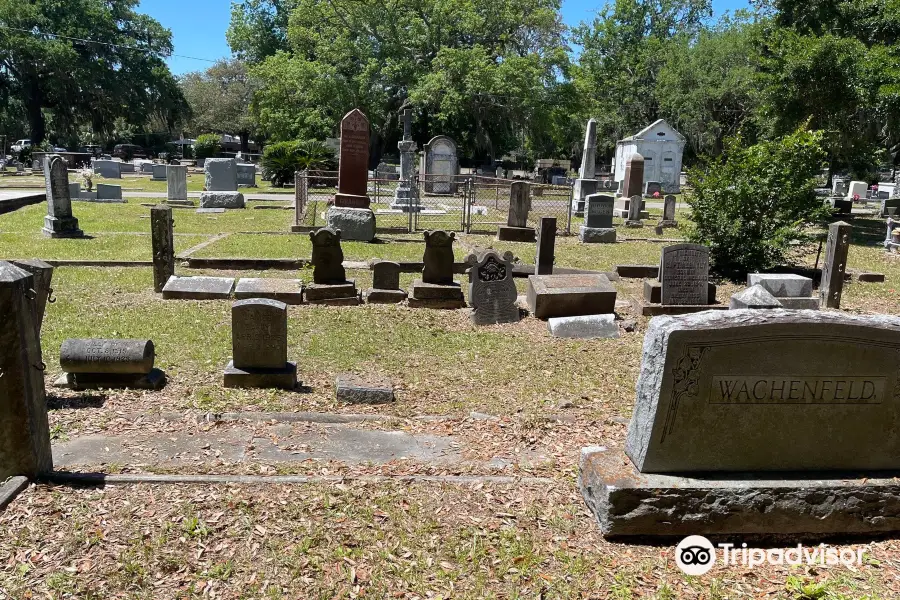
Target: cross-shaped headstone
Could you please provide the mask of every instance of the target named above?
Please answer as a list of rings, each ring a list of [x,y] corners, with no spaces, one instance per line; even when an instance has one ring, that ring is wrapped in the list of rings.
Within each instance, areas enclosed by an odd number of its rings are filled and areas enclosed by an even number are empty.
[[[411,140],[411,109],[405,109],[402,114],[403,126],[403,141],[407,141]]]

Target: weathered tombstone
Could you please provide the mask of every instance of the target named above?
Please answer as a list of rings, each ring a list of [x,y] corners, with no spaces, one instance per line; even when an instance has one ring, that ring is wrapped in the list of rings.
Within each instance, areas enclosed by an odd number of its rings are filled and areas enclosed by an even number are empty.
[[[238,192],[237,171],[237,164],[235,159],[219,158],[206,159],[204,164],[205,180],[205,191],[201,193],[200,208],[209,208],[241,209],[245,208],[245,200],[243,194]]]
[[[122,187],[119,185],[115,185],[98,183],[96,186],[96,200],[103,202],[124,202],[122,192]]]
[[[60,365],[64,372],[53,386],[78,390],[95,389],[144,389],[157,390],[163,388],[166,382],[165,372],[154,368],[155,356],[155,347],[151,340],[124,339],[66,339],[60,348]]]
[[[344,239],[371,242],[375,239],[376,221],[374,213],[370,208],[370,200],[367,194],[369,149],[369,121],[361,111],[355,109],[344,116],[341,122],[341,134],[338,191],[335,196],[334,204],[326,213],[326,223],[328,228],[341,231]]]
[[[782,303],[764,287],[757,284],[732,295],[729,306],[730,310],[745,309],[770,309],[783,308]]]
[[[457,153],[457,146],[454,140],[446,136],[434,136],[424,147],[423,167],[421,171],[424,177],[425,191],[429,193],[443,195],[452,195],[457,193],[457,183],[456,179],[459,171]]]
[[[705,246],[697,244],[679,244],[663,248],[660,265],[661,303],[665,305],[692,305],[701,306],[709,304],[708,284],[709,274],[709,249]]]
[[[79,182],[69,183],[69,195],[71,200],[75,200],[80,198],[81,192],[81,185]]]
[[[151,233],[154,287],[155,293],[161,293],[167,282],[175,273],[174,224],[171,207],[164,205],[157,205],[151,209]]]
[[[237,173],[237,182],[239,187],[243,186],[248,187],[256,187],[256,166],[253,164],[239,164],[236,165]]]
[[[666,195],[664,202],[663,218],[658,224],[659,227],[668,228],[677,227],[678,225],[676,219],[676,198],[672,195]]]
[[[847,195],[849,188],[849,184],[846,179],[835,178],[833,179],[832,196],[843,197]]]
[[[121,179],[122,167],[122,163],[118,161],[94,159],[92,165],[94,173],[108,179]]]
[[[639,199],[638,204],[640,207],[642,194],[644,186],[644,180],[645,158],[640,154],[635,152],[626,162],[625,174],[623,182],[624,186],[622,196],[633,199],[636,195]]]
[[[234,298],[238,300],[260,298],[276,300],[289,305],[299,305],[303,303],[303,284],[301,280],[297,279],[267,278],[241,278],[236,285],[234,292]]]
[[[574,182],[572,211],[580,216],[584,210],[587,197],[597,192],[598,184],[596,177],[597,121],[592,118],[587,123],[583,148],[582,161],[579,173],[579,178]]]
[[[673,536],[720,534],[854,534],[900,530],[900,518],[880,508],[900,502],[896,481],[879,473],[894,472],[900,462],[900,437],[896,423],[897,393],[900,388],[900,318],[882,315],[860,316],[836,312],[753,311],[739,310],[652,319],[646,335],[635,406],[623,452],[613,448],[587,448],[582,451],[580,487],[587,504],[596,515],[606,536],[640,535]]]
[[[30,291],[35,287],[33,275],[8,262],[0,261],[0,329],[0,482],[12,476],[32,477],[51,472],[53,468],[39,333],[35,326],[37,306]]]
[[[45,157],[44,168],[48,213],[44,220],[42,231],[46,237],[55,238],[64,238],[83,237],[83,231],[79,229],[77,218],[73,217],[72,212],[71,199],[69,195],[68,174],[67,165],[64,159],[57,155],[53,155]]]
[[[287,305],[279,301],[268,299],[248,299],[234,302],[232,306],[232,336],[233,358],[228,364],[224,372],[224,386],[228,388],[276,388],[292,390],[297,386],[297,364],[287,360]]]
[[[155,181],[163,181],[167,180],[168,176],[168,165],[164,164],[151,164],[152,180]]]
[[[510,185],[510,199],[507,226],[499,226],[497,239],[501,241],[524,242],[534,242],[536,238],[535,230],[527,226],[528,216],[532,206],[531,197],[531,184],[523,181],[516,181]]]
[[[614,312],[617,293],[605,274],[582,274],[580,275],[545,275],[529,277],[526,292],[527,303],[531,313],[538,319],[612,313]]]
[[[372,263],[371,268],[373,272],[373,286],[364,293],[368,303],[392,304],[402,302],[407,299],[407,293],[400,289],[400,275],[401,267],[399,263],[388,261],[379,260]]]
[[[619,329],[615,319],[616,314],[596,314],[568,317],[556,317],[548,319],[548,329],[553,337],[573,339],[619,339]]]
[[[512,262],[514,258],[512,252],[506,252],[502,257],[495,251],[489,250],[479,254],[471,254],[466,261],[470,266],[469,273],[470,282],[469,289],[469,302],[474,309],[472,320],[477,325],[486,325],[519,322],[519,310],[515,303],[518,295],[513,277],[513,269]]]
[[[538,233],[535,266],[535,275],[551,275],[553,272],[553,267],[555,260],[555,247],[557,227],[557,219],[554,217],[541,217]]]
[[[423,232],[426,245],[423,260],[424,266],[422,279],[414,281],[412,293],[409,299],[410,306],[415,307],[455,309],[466,307],[461,285],[453,280],[454,272],[454,262],[453,243],[455,239],[455,233],[438,230]]]
[[[768,274],[753,273],[748,275],[747,286],[761,286],[774,296],[785,309],[800,309],[819,310],[820,300],[817,296],[813,296],[813,279],[799,275],[778,273]]]
[[[359,297],[354,280],[347,280],[345,270],[342,264],[344,259],[341,245],[342,231],[323,228],[309,234],[312,244],[313,283],[308,285],[305,291],[307,301],[314,304],[345,305],[359,305]]]
[[[403,139],[397,144],[400,152],[400,181],[395,191],[394,200],[391,205],[391,209],[407,212],[418,212],[422,209],[419,201],[418,186],[415,180],[415,152],[418,145],[411,139],[411,109],[405,109],[402,116],[403,128]]]
[[[54,267],[46,262],[36,259],[31,259],[27,260],[15,260],[10,262],[21,269],[32,274],[34,278],[34,284],[36,327],[39,334],[46,309],[47,302],[55,302],[55,299],[51,299],[53,291],[51,285]]]
[[[856,197],[865,200],[868,187],[867,183],[862,181],[851,181],[848,188],[846,199],[848,200],[852,200]]]
[[[611,196],[599,194],[590,194],[586,200],[586,215],[585,224],[579,228],[579,240],[583,243],[615,243],[617,238],[616,231],[613,226],[613,214],[615,199]]]
[[[660,182],[655,181],[645,182],[644,189],[644,196],[652,198],[656,194],[662,194],[662,186]]]
[[[188,203],[187,174],[187,166],[182,166],[168,165],[166,170],[167,184],[167,201],[170,203]]]
[[[850,236],[852,226],[846,222],[840,221],[830,225],[826,246],[825,258],[822,268],[822,274],[820,286],[820,299],[823,306],[830,308],[839,309],[840,305],[849,250]]]
[[[625,224],[628,227],[643,227],[643,223],[641,219],[642,213],[641,209],[643,204],[641,196],[632,196],[630,200],[628,218]]]

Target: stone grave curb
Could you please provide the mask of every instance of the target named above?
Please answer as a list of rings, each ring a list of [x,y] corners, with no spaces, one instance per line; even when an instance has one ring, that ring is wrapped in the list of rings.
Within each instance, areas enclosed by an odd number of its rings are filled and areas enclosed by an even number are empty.
[[[23,491],[28,487],[29,483],[28,478],[21,476],[14,476],[7,480],[5,484],[0,485],[0,512],[4,509]]]
[[[367,475],[355,476],[259,476],[237,475],[192,475],[118,474],[59,472],[51,472],[40,476],[40,481],[56,484],[92,486],[148,484],[245,484],[255,485],[264,484],[275,485],[321,483],[338,483],[346,481],[363,481],[375,483],[387,482],[442,483],[460,485],[469,485],[478,483],[501,484],[539,484],[543,485],[555,483],[552,478],[500,476],[426,476],[422,475],[388,476]]]

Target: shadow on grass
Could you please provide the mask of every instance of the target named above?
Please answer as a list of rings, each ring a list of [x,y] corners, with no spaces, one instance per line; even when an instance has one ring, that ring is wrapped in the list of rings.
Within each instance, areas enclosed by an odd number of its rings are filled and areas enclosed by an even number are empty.
[[[76,397],[62,397],[51,395],[47,395],[47,404],[48,410],[78,409],[97,408],[102,408],[107,400],[108,396],[96,394],[87,394]]]

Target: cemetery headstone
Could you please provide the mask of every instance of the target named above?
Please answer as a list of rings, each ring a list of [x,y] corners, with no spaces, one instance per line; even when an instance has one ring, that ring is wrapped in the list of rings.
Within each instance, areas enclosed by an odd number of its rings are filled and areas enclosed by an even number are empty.
[[[166,205],[157,205],[151,209],[151,233],[154,285],[155,293],[161,293],[167,282],[175,273],[174,222],[171,206]]]
[[[900,458],[900,439],[895,420],[897,394],[900,389],[900,318],[882,315],[860,316],[836,312],[753,311],[737,310],[652,319],[646,334],[635,406],[624,450],[594,447],[582,450],[579,488],[606,535],[813,534],[896,531],[899,525],[896,515],[884,519],[881,505],[899,500],[896,482],[877,473],[895,470]]]
[[[599,274],[593,275],[581,274],[579,275],[552,275],[530,276],[527,283],[526,297],[529,310],[537,319],[548,319],[554,317],[563,317],[614,313],[617,292],[605,275]]]
[[[181,277],[172,275],[162,289],[163,299],[204,300],[226,299],[230,298],[235,284],[234,278],[201,276],[187,277]]]
[[[665,305],[694,305],[701,306],[709,304],[709,290],[708,286],[709,272],[709,249],[703,245],[695,244],[678,244],[663,248],[660,265],[661,303]]]
[[[630,199],[628,219],[627,218],[625,225],[628,227],[637,227],[635,228],[643,227],[643,222],[641,219],[642,213],[641,209],[643,204],[642,198],[638,196],[634,196]]]
[[[846,198],[848,200],[852,200],[857,195],[860,199],[865,199],[868,189],[867,183],[862,181],[851,181],[848,187]]]
[[[64,372],[53,386],[79,390],[98,389],[144,389],[157,390],[163,388],[166,382],[165,372],[154,368],[155,356],[155,348],[152,341],[136,339],[66,339],[60,348],[60,366]]]
[[[168,174],[168,170],[169,166],[165,164],[152,164],[151,168],[152,176],[152,181],[163,181],[167,180]]]
[[[531,197],[531,184],[523,181],[516,181],[510,185],[510,199],[507,226],[499,226],[497,239],[501,241],[524,242],[534,242],[536,238],[536,233],[534,229],[527,226],[528,216],[532,206]]]
[[[71,199],[69,195],[68,174],[67,165],[64,159],[56,154],[45,157],[44,168],[48,213],[44,220],[42,231],[46,237],[55,238],[64,238],[83,237],[83,232],[79,227],[78,220],[72,216]]]
[[[36,327],[38,307],[28,292],[35,287],[34,278],[31,274],[8,262],[0,261],[0,324],[0,418],[0,481],[12,476],[34,477],[53,470],[50,436],[39,333]]]
[[[822,276],[820,284],[820,299],[823,306],[830,308],[839,309],[841,300],[849,250],[851,225],[842,221],[830,224],[826,247],[825,259],[822,268]]]
[[[205,160],[204,166],[205,180],[205,191],[201,193],[200,208],[209,208],[241,209],[245,208],[245,200],[243,194],[238,192],[237,171],[237,164],[235,159],[217,158],[210,158]]]
[[[575,181],[573,191],[573,212],[580,217],[583,213],[587,197],[597,192],[598,184],[596,177],[597,121],[592,118],[587,123],[583,148],[582,161],[579,173],[579,178]]]
[[[438,230],[423,232],[426,245],[423,260],[424,266],[422,279],[414,281],[412,293],[409,299],[410,306],[415,307],[454,309],[465,307],[465,301],[460,283],[454,281],[454,262],[453,243],[455,239],[455,233]]]
[[[302,281],[298,279],[266,278],[241,278],[237,283],[234,292],[235,299],[240,300],[258,298],[269,299],[279,301],[289,305],[299,305],[303,303],[303,288]]]
[[[313,283],[308,285],[305,291],[307,301],[316,304],[345,305],[359,305],[359,297],[356,287],[355,280],[347,280],[345,270],[342,264],[344,259],[343,252],[341,247],[342,231],[323,228],[309,234],[312,244]]]
[[[658,224],[659,227],[668,228],[677,227],[678,225],[676,218],[676,198],[672,195],[667,195],[664,200],[663,219]]]
[[[326,224],[329,229],[342,231],[343,239],[370,242],[375,239],[376,225],[375,213],[370,209],[370,200],[367,194],[369,149],[369,121],[361,111],[355,109],[343,117],[341,124],[340,159],[338,189],[333,204],[326,212]]]
[[[113,202],[124,202],[122,192],[122,187],[118,185],[114,185],[98,183],[96,186],[96,201]]]
[[[579,240],[583,243],[615,243],[617,238],[616,230],[613,226],[613,215],[615,199],[610,195],[592,194],[586,198],[586,215],[585,224],[579,228]]]
[[[371,268],[373,272],[373,286],[365,292],[366,299],[368,303],[390,304],[402,302],[407,299],[407,292],[400,289],[400,277],[401,267],[399,263],[388,261],[379,260],[372,263]]]
[[[10,262],[19,268],[32,274],[34,278],[35,305],[36,327],[38,332],[40,332],[44,316],[48,302],[56,302],[52,297],[53,290],[51,285],[54,268],[52,265],[38,259],[28,259],[26,260],[15,260]]]
[[[79,182],[69,183],[69,191],[70,199],[73,200],[79,199],[81,192],[81,185]]]
[[[557,219],[554,217],[541,217],[538,233],[535,266],[535,275],[549,275],[553,273],[553,267],[555,260],[555,247],[557,227]]]
[[[275,388],[293,390],[297,385],[297,364],[287,360],[287,304],[269,299],[248,299],[234,302],[232,306],[232,336],[233,358],[226,367],[224,373],[224,387],[229,388]]]
[[[644,191],[644,196],[650,198],[654,197],[655,193],[656,194],[662,195],[662,186],[660,182],[655,181],[645,182]]]
[[[238,163],[236,166],[237,180],[238,186],[252,187],[256,187],[256,166],[253,164],[244,164]]]
[[[744,309],[768,309],[783,308],[783,306],[776,297],[771,294],[766,288],[760,285],[754,285],[731,296],[729,307],[731,310]]]
[[[391,209],[407,212],[417,212],[421,210],[419,199],[418,187],[415,175],[415,153],[418,145],[411,138],[411,110],[407,108],[402,112],[403,132],[403,139],[397,144],[400,152],[400,181],[395,191],[394,200],[391,205]]]
[[[636,196],[639,198],[639,206],[644,186],[644,181],[645,159],[641,154],[635,152],[626,162],[624,180],[623,196],[632,199]]]
[[[469,274],[469,302],[474,309],[472,320],[477,325],[487,325],[519,322],[519,310],[515,303],[518,295],[513,277],[513,252],[506,252],[502,257],[495,251],[489,250],[482,253],[469,255],[466,262],[470,265]]]
[[[122,163],[118,161],[94,159],[92,165],[94,173],[108,179],[121,179],[121,167]]]
[[[187,166],[182,166],[168,165],[166,170],[167,184],[167,201],[174,204],[190,202],[188,198],[187,179]]]
[[[425,193],[440,195],[453,195],[457,193],[457,177],[459,170],[457,152],[457,146],[454,140],[446,136],[439,135],[431,139],[424,147],[423,167],[421,171],[424,181]]]

